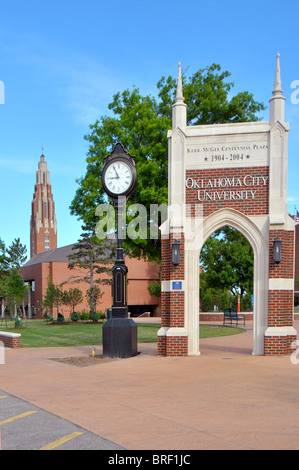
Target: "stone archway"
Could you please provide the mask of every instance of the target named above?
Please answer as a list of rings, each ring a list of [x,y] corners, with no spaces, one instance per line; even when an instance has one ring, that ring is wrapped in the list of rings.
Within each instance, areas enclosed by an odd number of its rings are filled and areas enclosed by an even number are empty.
[[[249,242],[253,249],[254,255],[254,297],[253,334],[253,354],[258,355],[264,355],[264,335],[267,328],[267,315],[268,307],[267,303],[268,295],[268,245],[267,234],[265,228],[257,226],[258,220],[254,221],[243,214],[233,209],[227,208],[218,211],[212,214],[205,219],[202,225],[202,230],[198,230],[194,235],[194,238],[185,242],[185,270],[186,274],[185,287],[186,296],[185,301],[185,327],[188,332],[188,355],[196,355],[200,353],[199,336],[199,316],[198,312],[199,300],[198,277],[199,279],[199,263],[198,263],[200,252],[205,242],[212,233],[226,225],[230,226],[242,233]]]
[[[184,101],[180,65],[179,70],[176,98],[172,108],[172,130],[168,130],[169,150],[168,203],[171,210],[166,224],[162,231],[162,259],[161,328],[158,333],[158,355],[199,355],[199,291],[198,287],[199,269],[199,254],[204,243],[214,231],[226,225],[233,227],[243,234],[252,246],[254,254],[254,298],[253,355],[288,354],[297,332],[293,327],[294,257],[294,220],[289,216],[287,208],[287,144],[289,125],[284,120],[285,99],[282,95],[280,76],[279,56],[277,56],[273,96],[270,100],[270,120],[266,121],[187,126],[187,107]],[[173,248],[180,245],[180,258],[178,262],[172,260]],[[277,258],[272,255],[277,242],[282,248],[282,255]]]

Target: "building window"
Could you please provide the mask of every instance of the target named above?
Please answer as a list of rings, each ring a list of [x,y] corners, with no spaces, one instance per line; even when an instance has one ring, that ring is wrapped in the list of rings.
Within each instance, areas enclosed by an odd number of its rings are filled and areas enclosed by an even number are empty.
[[[45,236],[45,251],[49,251],[49,236]]]
[[[47,202],[44,202],[44,218],[47,219],[48,219],[48,206]]]

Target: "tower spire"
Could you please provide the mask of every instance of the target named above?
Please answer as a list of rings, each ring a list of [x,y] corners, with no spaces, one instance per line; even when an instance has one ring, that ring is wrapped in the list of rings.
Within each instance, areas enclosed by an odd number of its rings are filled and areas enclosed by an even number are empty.
[[[177,87],[175,100],[172,106],[172,128],[175,129],[178,127],[182,128],[182,129],[186,127],[187,116],[186,112],[187,108],[183,95],[182,83],[181,62],[179,62],[178,67],[178,72]]]
[[[45,149],[42,147],[41,146],[42,152],[40,159],[40,162],[45,162],[45,158],[43,150]]]
[[[178,72],[177,87],[176,94],[175,103],[180,102],[184,102],[183,92],[182,87],[182,83],[181,66],[181,62],[179,62],[178,67]]]
[[[42,152],[36,173],[36,183],[32,203],[30,227],[30,237],[31,257],[37,253],[47,251],[51,249],[57,248],[57,224],[55,212],[55,207],[50,182],[50,175],[45,158]]]
[[[273,95],[269,101],[270,103],[270,122],[271,124],[277,121],[284,122],[285,118],[285,97],[282,96],[281,80],[280,61],[280,54],[277,52],[276,61],[275,77],[274,84],[274,88],[271,95]]]
[[[274,96],[279,95],[281,96],[282,94],[281,84],[280,67],[280,55],[281,54],[277,53],[276,60],[275,78],[274,85],[274,89],[272,93]]]

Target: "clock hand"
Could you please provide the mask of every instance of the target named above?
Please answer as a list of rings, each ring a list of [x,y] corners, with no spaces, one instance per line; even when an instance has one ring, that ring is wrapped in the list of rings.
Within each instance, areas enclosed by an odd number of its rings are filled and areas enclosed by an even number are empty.
[[[116,170],[114,164],[113,167],[117,176],[118,179],[119,177],[119,176]]]

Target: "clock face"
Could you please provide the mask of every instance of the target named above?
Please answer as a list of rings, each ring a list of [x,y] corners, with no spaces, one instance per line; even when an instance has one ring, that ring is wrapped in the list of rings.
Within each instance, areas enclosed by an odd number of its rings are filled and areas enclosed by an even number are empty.
[[[129,165],[122,161],[115,161],[110,163],[105,173],[104,181],[106,186],[111,193],[116,194],[121,194],[125,193],[130,187],[132,183],[132,171]]]

